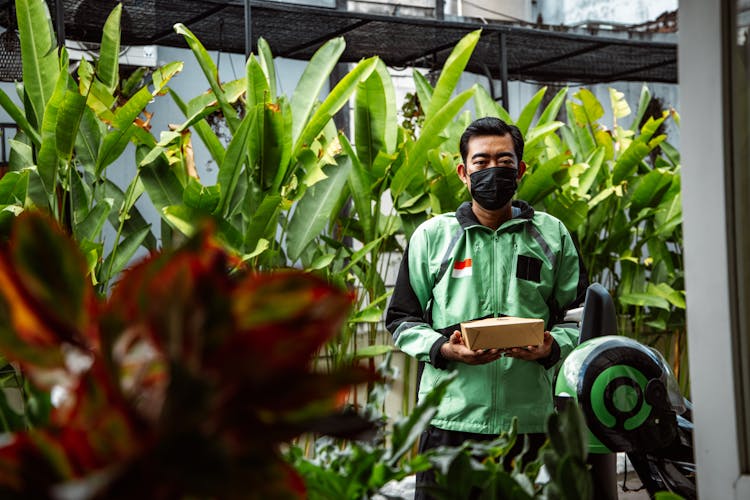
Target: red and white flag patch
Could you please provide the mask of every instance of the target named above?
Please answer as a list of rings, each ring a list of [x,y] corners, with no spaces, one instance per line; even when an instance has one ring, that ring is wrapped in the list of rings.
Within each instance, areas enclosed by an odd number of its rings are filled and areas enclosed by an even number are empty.
[[[455,261],[452,272],[452,277],[455,278],[469,277],[472,276],[472,261],[470,257],[462,261]]]

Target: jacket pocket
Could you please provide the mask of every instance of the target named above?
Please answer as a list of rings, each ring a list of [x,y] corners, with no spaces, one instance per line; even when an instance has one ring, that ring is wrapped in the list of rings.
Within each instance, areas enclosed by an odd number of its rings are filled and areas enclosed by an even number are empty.
[[[542,261],[537,258],[524,255],[518,255],[516,265],[516,277],[520,279],[537,283],[541,283],[541,277]]]

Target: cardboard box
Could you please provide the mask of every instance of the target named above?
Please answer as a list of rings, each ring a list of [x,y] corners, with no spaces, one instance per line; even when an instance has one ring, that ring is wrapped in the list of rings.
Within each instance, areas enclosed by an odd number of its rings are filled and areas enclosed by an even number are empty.
[[[490,318],[461,323],[461,331],[464,342],[469,348],[474,350],[481,349],[517,347],[542,344],[544,334],[544,321],[540,319],[534,319],[505,316],[506,317]]]

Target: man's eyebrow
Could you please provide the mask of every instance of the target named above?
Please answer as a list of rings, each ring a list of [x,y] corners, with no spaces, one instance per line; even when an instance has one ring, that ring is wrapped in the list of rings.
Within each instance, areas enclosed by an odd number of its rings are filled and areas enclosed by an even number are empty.
[[[515,154],[514,152],[506,151],[502,151],[495,154],[494,157],[498,158],[499,157],[503,157],[508,156],[514,158],[515,158]],[[489,153],[485,152],[477,152],[471,156],[471,159],[483,158],[487,158],[491,156]]]

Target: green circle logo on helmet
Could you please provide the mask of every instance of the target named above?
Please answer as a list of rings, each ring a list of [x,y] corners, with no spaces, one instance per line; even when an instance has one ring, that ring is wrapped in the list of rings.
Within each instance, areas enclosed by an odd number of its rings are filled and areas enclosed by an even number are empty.
[[[617,336],[603,336],[586,341],[573,350],[564,362],[555,383],[555,401],[558,407],[572,400],[577,401],[583,412],[589,431],[589,450],[593,453],[607,453],[615,451],[650,450],[660,448],[670,443],[675,437],[676,418],[675,405],[680,403],[679,395],[672,397],[672,390],[676,382],[667,364],[659,353],[629,338]]]

